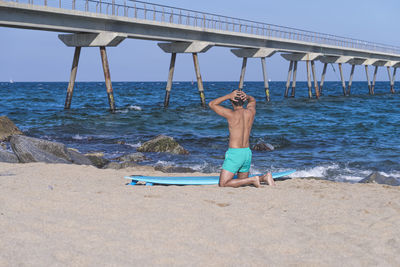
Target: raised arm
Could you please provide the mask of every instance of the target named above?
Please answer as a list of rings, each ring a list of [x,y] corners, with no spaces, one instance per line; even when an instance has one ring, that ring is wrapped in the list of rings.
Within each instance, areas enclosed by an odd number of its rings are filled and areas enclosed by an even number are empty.
[[[255,114],[256,110],[256,102],[255,98],[249,95],[247,95],[247,99],[248,103],[247,105],[247,109],[250,110],[254,111]]]
[[[215,112],[219,115],[226,118],[230,117],[233,113],[233,111],[232,110],[221,106],[220,104],[225,101],[228,100],[233,100],[233,102],[238,95],[239,95],[238,91],[236,90],[231,93],[213,100],[210,102],[209,103],[209,107]]]

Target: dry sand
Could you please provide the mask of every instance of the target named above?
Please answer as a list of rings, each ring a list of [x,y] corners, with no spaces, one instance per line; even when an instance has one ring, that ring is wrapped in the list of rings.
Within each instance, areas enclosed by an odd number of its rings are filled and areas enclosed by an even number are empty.
[[[0,165],[0,266],[123,266],[154,265],[216,265],[220,266],[245,265],[296,266],[400,266],[400,188],[370,184],[349,184],[297,179],[278,182],[276,187],[219,188],[215,186],[128,186],[123,176],[130,174],[161,174],[148,167],[120,170],[102,170],[87,166],[36,163],[32,164],[4,164]]]

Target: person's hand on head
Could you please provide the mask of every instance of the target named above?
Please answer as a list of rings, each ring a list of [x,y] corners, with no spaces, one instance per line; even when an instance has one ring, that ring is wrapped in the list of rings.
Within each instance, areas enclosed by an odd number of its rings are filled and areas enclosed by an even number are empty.
[[[230,98],[228,98],[232,101],[237,101],[236,97],[240,97],[240,92],[242,91],[235,90],[230,93]]]
[[[245,92],[243,91],[239,91],[239,97],[240,97],[242,101],[246,101],[247,100],[247,96]]]

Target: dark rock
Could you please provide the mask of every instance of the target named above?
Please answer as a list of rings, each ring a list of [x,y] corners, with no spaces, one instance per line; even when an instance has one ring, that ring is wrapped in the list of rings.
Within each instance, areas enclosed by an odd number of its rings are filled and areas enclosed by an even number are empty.
[[[158,135],[158,136],[142,144],[137,150],[137,151],[142,152],[165,152],[173,154],[188,154],[190,153],[186,150],[178,143],[171,137],[163,135]]]
[[[0,141],[9,141],[11,136],[14,135],[21,135],[23,134],[11,120],[6,116],[0,116]]]
[[[0,150],[0,162],[15,163],[19,163],[19,161],[16,155],[15,154],[5,150],[1,149]]]
[[[7,150],[7,144],[3,142],[0,142],[0,147],[4,149],[5,150]]]
[[[136,153],[128,154],[124,155],[120,157],[116,158],[116,160],[123,162],[138,162],[142,161],[147,160],[147,159],[143,153],[137,152]]]
[[[135,167],[139,165],[133,162],[121,162],[123,163],[115,162],[110,162],[103,167],[105,169],[121,169],[131,167]]]
[[[71,163],[72,161],[70,154],[64,144],[49,141],[36,138],[28,137],[20,135],[13,135],[10,140],[11,147],[21,163],[34,162],[61,163]]]
[[[267,143],[260,142],[258,143],[252,147],[252,150],[261,151],[273,151],[274,149],[274,148],[271,144]]]
[[[68,151],[71,157],[72,163],[80,165],[93,165],[92,161],[87,157],[82,154],[78,151],[74,149],[70,148],[68,148]]]
[[[393,177],[385,176],[381,174],[378,172],[373,172],[367,177],[358,182],[361,183],[370,183],[383,184],[395,186],[400,186],[400,181]]]
[[[92,163],[92,164],[98,168],[102,168],[107,164],[110,162],[110,161],[104,158],[104,153],[100,152],[96,152],[92,153],[88,153],[83,156],[86,156]]]
[[[155,170],[160,171],[166,173],[192,173],[196,172],[196,171],[188,167],[169,166],[162,166],[158,165],[154,167]]]

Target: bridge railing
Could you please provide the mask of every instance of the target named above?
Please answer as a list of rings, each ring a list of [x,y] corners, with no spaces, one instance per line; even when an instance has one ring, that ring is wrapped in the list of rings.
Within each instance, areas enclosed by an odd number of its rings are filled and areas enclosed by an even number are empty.
[[[345,48],[360,49],[395,54],[400,54],[400,47],[350,38],[298,29],[231,17],[169,6],[134,0],[6,0],[8,1],[26,3],[34,5],[48,6],[66,9],[97,13],[113,16],[119,16],[138,19],[195,27],[201,29],[208,29],[241,33],[253,35],[264,36],[268,39],[275,38],[318,44],[330,45]]]

